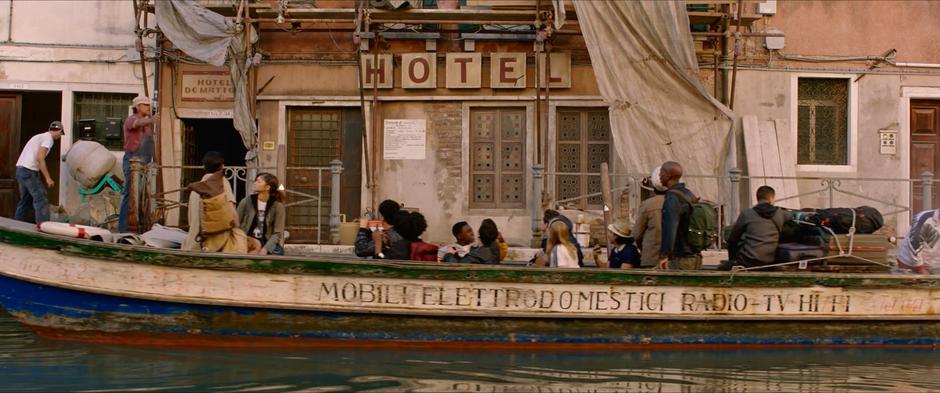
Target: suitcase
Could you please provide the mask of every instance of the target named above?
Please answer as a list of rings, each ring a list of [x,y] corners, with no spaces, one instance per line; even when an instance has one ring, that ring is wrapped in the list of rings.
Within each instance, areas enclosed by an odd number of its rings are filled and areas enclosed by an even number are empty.
[[[824,247],[794,243],[783,243],[778,245],[775,254],[775,262],[789,262],[819,258],[823,257],[827,255],[827,251]]]

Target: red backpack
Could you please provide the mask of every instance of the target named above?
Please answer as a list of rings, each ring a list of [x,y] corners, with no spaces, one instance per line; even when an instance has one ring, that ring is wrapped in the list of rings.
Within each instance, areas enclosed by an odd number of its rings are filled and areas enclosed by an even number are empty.
[[[438,246],[421,241],[411,242],[411,247],[410,260],[415,261],[419,261],[438,262]]]

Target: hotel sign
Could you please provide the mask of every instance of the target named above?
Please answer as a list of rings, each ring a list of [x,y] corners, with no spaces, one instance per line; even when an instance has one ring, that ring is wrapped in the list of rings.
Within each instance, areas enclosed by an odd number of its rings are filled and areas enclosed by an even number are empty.
[[[483,84],[483,56],[479,53],[448,53],[444,62],[445,66],[444,86],[448,89],[475,89],[486,87],[497,89],[520,89],[532,86],[527,83],[528,74],[526,53],[491,53],[490,57],[488,87]],[[364,80],[363,87],[368,88],[376,87],[380,89],[391,89],[395,87],[394,78],[395,72],[400,73],[402,89],[438,89],[437,76],[437,55],[433,53],[407,53],[401,55],[400,70],[394,70],[395,62],[392,54],[369,55],[363,56],[362,69]],[[548,62],[542,54],[538,74],[541,86],[545,86],[547,78],[552,88],[571,88],[571,58],[569,53],[552,53]],[[550,62],[550,71],[546,79],[546,67]]]
[[[183,71],[181,78],[180,96],[182,101],[199,102],[232,102],[234,98],[234,87],[231,82],[231,77],[227,71]]]

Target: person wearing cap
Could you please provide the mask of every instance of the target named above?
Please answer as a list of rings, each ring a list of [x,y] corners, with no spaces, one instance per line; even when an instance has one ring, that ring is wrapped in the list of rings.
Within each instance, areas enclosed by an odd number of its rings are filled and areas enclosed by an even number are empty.
[[[151,115],[151,100],[145,96],[138,96],[133,99],[133,114],[126,119],[123,125],[124,148],[123,169],[125,184],[120,210],[118,226],[118,232],[127,232],[129,224],[129,211],[130,192],[129,188],[130,170],[130,159],[136,157],[140,160],[142,164],[149,164],[153,157],[153,134],[152,127],[159,119],[159,115]]]
[[[55,183],[49,173],[45,160],[56,140],[60,139],[64,132],[62,123],[58,121],[53,121],[45,132],[32,136],[24,147],[16,163],[16,178],[19,184],[19,199],[14,218],[20,221],[27,221],[31,209],[34,214],[34,223],[38,224],[49,220],[50,212],[48,204],[47,187],[52,187]]]
[[[635,244],[634,239],[631,235],[632,229],[629,220],[621,218],[608,226],[608,243],[610,247],[608,250],[608,267],[615,269],[628,269],[641,267],[641,255]],[[598,263],[597,258],[600,254],[600,245],[596,245],[594,250],[595,262]]]
[[[658,166],[653,171],[649,181],[649,187],[653,189],[655,195],[641,202],[638,210],[637,219],[632,230],[636,245],[641,249],[641,267],[654,267],[659,261],[659,252],[661,244],[662,213],[666,188],[661,182],[659,176],[662,166]]]

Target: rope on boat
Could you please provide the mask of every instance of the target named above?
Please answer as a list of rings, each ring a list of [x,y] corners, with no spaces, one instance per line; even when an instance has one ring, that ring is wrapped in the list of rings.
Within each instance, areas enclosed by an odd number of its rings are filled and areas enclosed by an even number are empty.
[[[872,260],[852,254],[854,247],[854,237],[856,230],[856,216],[853,209],[852,220],[852,224],[849,230],[848,235],[849,243],[847,252],[843,249],[840,241],[837,235],[828,227],[820,225],[819,226],[832,234],[839,252],[837,255],[829,255],[822,257],[794,261],[784,262],[767,265],[748,267],[737,265],[733,266],[730,272],[729,280],[733,278],[735,274],[739,272],[754,271],[797,264],[801,265],[806,263],[844,257],[849,257],[873,264],[891,268],[893,265]],[[809,222],[796,220],[798,223],[805,224],[816,225]]]

